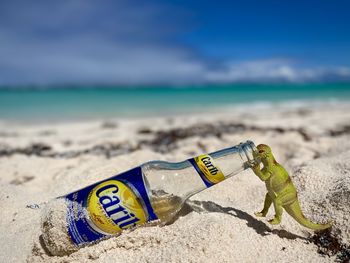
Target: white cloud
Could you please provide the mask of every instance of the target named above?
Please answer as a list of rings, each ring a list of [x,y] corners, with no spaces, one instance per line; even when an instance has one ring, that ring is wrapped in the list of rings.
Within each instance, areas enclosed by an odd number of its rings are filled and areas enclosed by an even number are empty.
[[[302,67],[292,60],[278,59],[269,59],[267,60],[245,61],[228,63],[228,67],[224,70],[208,72],[206,79],[210,82],[221,82],[225,83],[230,82],[276,82],[280,81],[289,82],[327,81],[338,80],[350,80],[350,68],[342,67],[330,67],[326,68],[322,67],[310,67],[308,68]]]

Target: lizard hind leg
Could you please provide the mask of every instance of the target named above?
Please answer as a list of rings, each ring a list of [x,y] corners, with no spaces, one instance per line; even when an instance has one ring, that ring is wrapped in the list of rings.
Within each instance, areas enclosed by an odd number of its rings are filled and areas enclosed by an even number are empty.
[[[270,207],[272,203],[272,200],[268,193],[266,193],[265,198],[263,210],[260,212],[255,212],[255,215],[258,217],[265,217],[267,214]]]
[[[275,211],[275,215],[274,218],[269,220],[268,222],[272,225],[276,225],[280,223],[282,218],[283,208],[281,204],[275,200],[273,202]]]

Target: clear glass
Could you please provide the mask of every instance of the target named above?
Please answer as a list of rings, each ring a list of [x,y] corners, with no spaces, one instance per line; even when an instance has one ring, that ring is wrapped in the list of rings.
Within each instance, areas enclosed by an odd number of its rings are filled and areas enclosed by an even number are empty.
[[[183,162],[173,163],[162,161],[153,161],[146,163],[141,166],[144,176],[144,180],[149,192],[149,195],[153,209],[162,223],[166,223],[171,220],[180,210],[186,200],[193,195],[207,188],[203,181],[191,163],[187,160]],[[214,159],[215,165],[221,169],[226,179],[246,169],[260,161],[253,158],[253,152],[257,149],[252,141],[248,141],[238,145],[208,154]]]

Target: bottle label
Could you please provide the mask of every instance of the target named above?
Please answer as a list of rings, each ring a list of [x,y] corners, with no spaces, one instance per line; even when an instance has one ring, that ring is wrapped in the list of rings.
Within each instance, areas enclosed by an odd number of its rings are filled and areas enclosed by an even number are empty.
[[[196,170],[204,182],[207,187],[210,187],[224,180],[225,178],[224,174],[222,172],[219,167],[215,165],[213,158],[209,155],[208,154],[204,154],[194,158],[190,159],[189,160]]]
[[[141,167],[138,167],[82,189],[65,196],[68,204],[67,218],[68,232],[74,244],[79,245],[92,242],[106,237],[120,233],[121,231],[149,221],[156,220],[157,217],[152,208],[143,179]]]

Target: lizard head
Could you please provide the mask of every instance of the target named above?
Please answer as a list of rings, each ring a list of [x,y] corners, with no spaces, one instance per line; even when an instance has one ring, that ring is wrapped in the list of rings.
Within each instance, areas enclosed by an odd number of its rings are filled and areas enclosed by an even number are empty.
[[[257,146],[258,152],[256,153],[258,158],[259,156],[262,161],[265,160],[270,160],[274,159],[274,158],[272,154],[271,148],[267,145],[263,144],[261,144]]]

